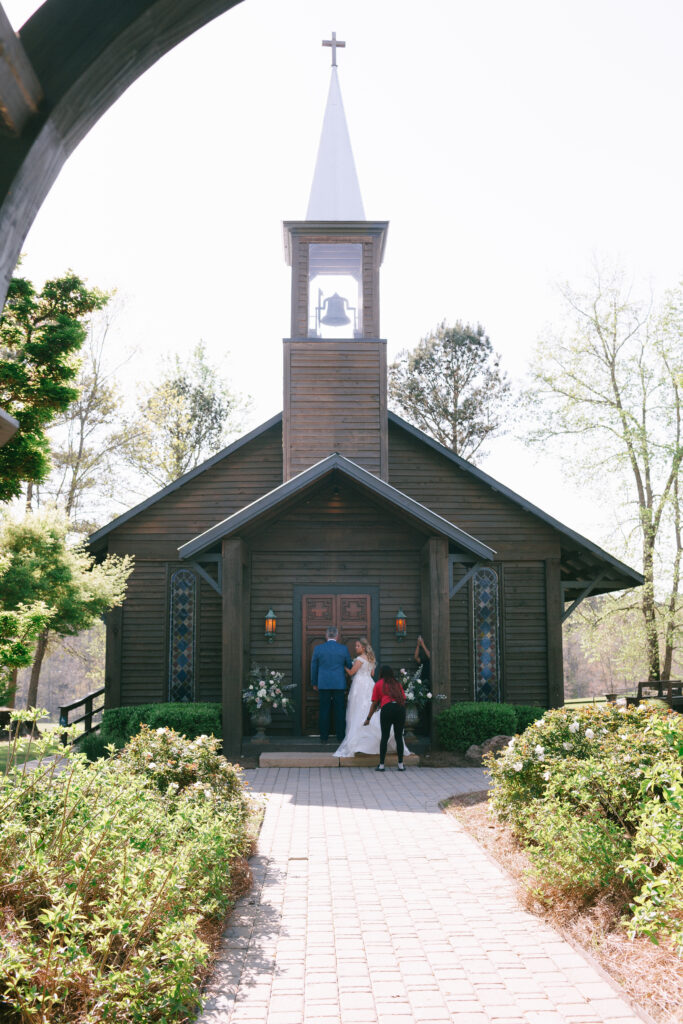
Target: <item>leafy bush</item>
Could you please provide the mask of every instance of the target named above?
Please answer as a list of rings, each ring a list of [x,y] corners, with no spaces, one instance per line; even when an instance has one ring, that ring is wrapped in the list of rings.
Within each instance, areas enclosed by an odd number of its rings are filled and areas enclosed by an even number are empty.
[[[108,756],[107,743],[102,736],[100,731],[80,736],[76,739],[76,745],[77,751],[86,755],[89,761],[94,761],[99,758]]]
[[[516,724],[515,733],[520,734],[524,732],[527,727],[543,717],[546,709],[542,707],[522,705],[513,705],[516,719]]]
[[[208,702],[186,703],[170,702],[105,709],[100,732],[105,744],[112,744],[121,749],[139,730],[142,723],[147,724],[152,729],[168,727],[180,732],[189,739],[193,739],[202,734],[220,737],[222,733],[221,716],[221,704]]]
[[[204,921],[220,922],[245,881],[244,857],[251,849],[250,805],[237,769],[216,754],[217,741],[206,738],[189,741],[170,730],[143,730],[124,751],[90,764],[83,754],[68,752],[64,770],[44,761],[30,774],[14,768],[0,779],[0,1015],[3,1021],[41,1024],[45,1021],[132,1024],[159,1022],[168,1024],[194,1015],[199,1005],[199,984],[211,954],[201,935]],[[45,740],[36,744],[39,760],[45,755]]]
[[[622,872],[641,889],[631,905],[632,918],[627,923],[631,934],[643,933],[657,943],[660,933],[670,936],[680,955],[683,956],[683,731],[663,722],[656,727],[678,755],[678,764],[654,765],[645,772],[641,788],[643,811],[633,843],[633,855],[621,865]]]
[[[683,717],[653,705],[627,707],[621,703],[549,711],[519,737],[515,737],[503,753],[486,761],[492,780],[490,799],[499,816],[509,822],[532,858],[540,894],[551,900],[557,893],[579,902],[589,902],[608,889],[628,894],[633,901],[629,929],[655,937],[660,932],[668,934],[683,951]]]
[[[466,751],[471,744],[480,745],[486,740],[496,735],[513,735],[516,730],[516,717],[513,705],[489,702],[464,702],[454,704],[437,715],[435,721],[438,742],[443,749],[455,751]]]

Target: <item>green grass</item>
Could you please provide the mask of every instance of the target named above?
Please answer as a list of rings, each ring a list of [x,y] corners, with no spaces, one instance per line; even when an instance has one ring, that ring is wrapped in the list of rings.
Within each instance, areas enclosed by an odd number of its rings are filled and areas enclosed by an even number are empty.
[[[27,750],[27,738],[21,738],[18,742],[14,757],[14,764],[18,766],[23,765],[27,759],[32,760],[35,756],[33,745]],[[6,739],[0,742],[0,773],[5,773],[10,753],[10,744]],[[60,733],[57,726],[53,730],[49,727],[43,731],[46,733],[54,732],[54,743],[50,744],[49,752],[50,754],[58,752],[61,748],[59,737]]]

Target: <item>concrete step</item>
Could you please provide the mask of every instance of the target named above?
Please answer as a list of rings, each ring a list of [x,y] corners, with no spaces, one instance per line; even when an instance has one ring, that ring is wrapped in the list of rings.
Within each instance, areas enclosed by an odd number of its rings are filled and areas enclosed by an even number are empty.
[[[269,751],[260,753],[259,762],[260,767],[355,767],[374,768],[378,762],[377,755],[356,755],[352,757],[340,758],[332,754],[322,752],[282,751]],[[420,760],[418,754],[405,755],[404,762],[407,766],[419,766]],[[395,754],[388,754],[385,760],[386,767],[395,767],[397,763],[397,758]]]

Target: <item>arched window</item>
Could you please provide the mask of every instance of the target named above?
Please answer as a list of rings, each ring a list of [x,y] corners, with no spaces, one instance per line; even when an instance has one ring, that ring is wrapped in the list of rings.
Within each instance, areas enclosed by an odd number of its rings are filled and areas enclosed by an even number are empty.
[[[195,698],[195,634],[196,612],[196,577],[190,570],[182,569],[172,574],[170,584],[170,616],[169,683],[168,688],[170,702],[192,702]]]
[[[496,702],[500,700],[499,644],[499,619],[498,574],[493,568],[485,568],[476,572],[473,578],[472,592],[473,600],[474,660],[474,697],[476,701],[492,701]]]

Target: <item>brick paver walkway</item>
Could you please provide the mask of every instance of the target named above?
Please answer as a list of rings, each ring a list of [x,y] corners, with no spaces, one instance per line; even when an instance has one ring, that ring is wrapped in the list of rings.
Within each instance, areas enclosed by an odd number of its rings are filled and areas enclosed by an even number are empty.
[[[245,772],[254,790],[270,794],[254,868],[254,889],[238,906],[223,939],[223,951],[208,991],[201,1024],[408,1024],[453,1021],[468,1024],[638,1024],[642,1019],[602,975],[546,924],[525,911],[516,900],[513,884],[451,817],[438,810],[439,799],[485,788],[484,774],[477,768],[416,769],[379,775],[368,769],[270,769]]]

